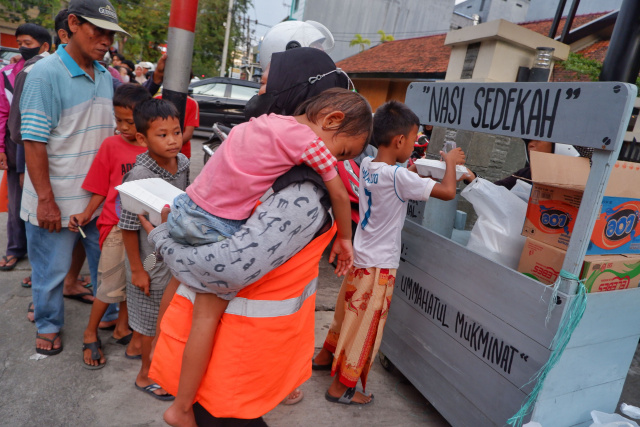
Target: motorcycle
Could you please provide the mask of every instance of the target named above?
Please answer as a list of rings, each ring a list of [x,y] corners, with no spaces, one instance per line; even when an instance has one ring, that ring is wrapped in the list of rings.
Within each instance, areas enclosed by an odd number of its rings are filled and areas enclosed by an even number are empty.
[[[231,130],[231,128],[218,123],[214,123],[212,127],[212,133],[208,140],[203,143],[202,148],[204,152],[204,165],[213,156],[215,152],[226,138]]]

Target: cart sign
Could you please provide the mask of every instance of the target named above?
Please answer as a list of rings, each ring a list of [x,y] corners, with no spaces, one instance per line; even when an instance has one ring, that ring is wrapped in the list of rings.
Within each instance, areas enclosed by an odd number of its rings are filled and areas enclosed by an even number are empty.
[[[413,83],[409,85],[405,101],[419,117],[422,123],[450,128],[571,144],[611,151],[618,150],[629,119],[624,113],[628,96],[636,96],[637,90],[634,85],[617,82],[596,83]]]

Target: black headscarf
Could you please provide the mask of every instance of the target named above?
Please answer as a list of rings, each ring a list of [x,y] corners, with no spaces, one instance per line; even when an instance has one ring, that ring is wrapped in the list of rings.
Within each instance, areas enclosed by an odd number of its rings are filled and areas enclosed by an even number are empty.
[[[273,113],[284,115],[292,115],[302,102],[322,92],[327,89],[337,87],[348,88],[349,80],[345,73],[336,70],[336,66],[332,59],[325,52],[315,48],[302,47],[272,54],[266,90],[265,94],[255,97],[248,101],[245,111],[247,119],[264,114]],[[319,78],[312,83],[313,78]],[[333,73],[324,75],[333,71]]]

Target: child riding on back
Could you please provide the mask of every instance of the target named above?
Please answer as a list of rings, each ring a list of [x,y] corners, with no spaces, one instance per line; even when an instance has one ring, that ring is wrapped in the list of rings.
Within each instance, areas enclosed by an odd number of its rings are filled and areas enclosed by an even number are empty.
[[[249,216],[257,201],[271,186],[276,179],[296,165],[306,164],[320,174],[328,190],[339,234],[330,254],[330,261],[338,255],[337,274],[345,274],[353,263],[353,251],[351,241],[350,205],[347,192],[335,169],[336,161],[353,158],[364,150],[372,129],[372,117],[370,105],[360,94],[334,87],[300,104],[294,116],[264,115],[235,127],[187,191],[175,199],[168,221],[171,236],[174,240],[194,246],[217,242],[233,235]],[[174,403],[165,413],[165,421],[174,426],[195,426],[191,406],[210,357],[217,323],[230,301],[240,289],[252,281],[248,277],[246,283],[230,284],[221,291],[220,287],[208,289],[206,284],[201,284],[195,299],[191,332],[184,353],[178,394]],[[280,223],[278,217],[273,220],[281,228],[285,244],[287,236],[304,230],[289,230],[286,223]]]

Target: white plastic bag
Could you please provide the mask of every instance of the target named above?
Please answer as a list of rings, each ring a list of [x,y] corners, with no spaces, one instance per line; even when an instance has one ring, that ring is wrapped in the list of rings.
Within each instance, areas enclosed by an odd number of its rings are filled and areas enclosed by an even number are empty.
[[[527,203],[504,187],[496,185],[482,178],[477,178],[460,193],[474,206],[478,218],[471,232],[467,248],[476,252],[505,266],[516,269],[526,240],[521,234],[527,207]]]
[[[637,423],[633,421],[623,417],[618,414],[610,414],[594,410],[590,412],[594,423],[589,427],[640,427]]]
[[[522,180],[518,179],[515,185],[510,191],[524,201],[528,203],[532,187],[532,184],[526,182]]]

